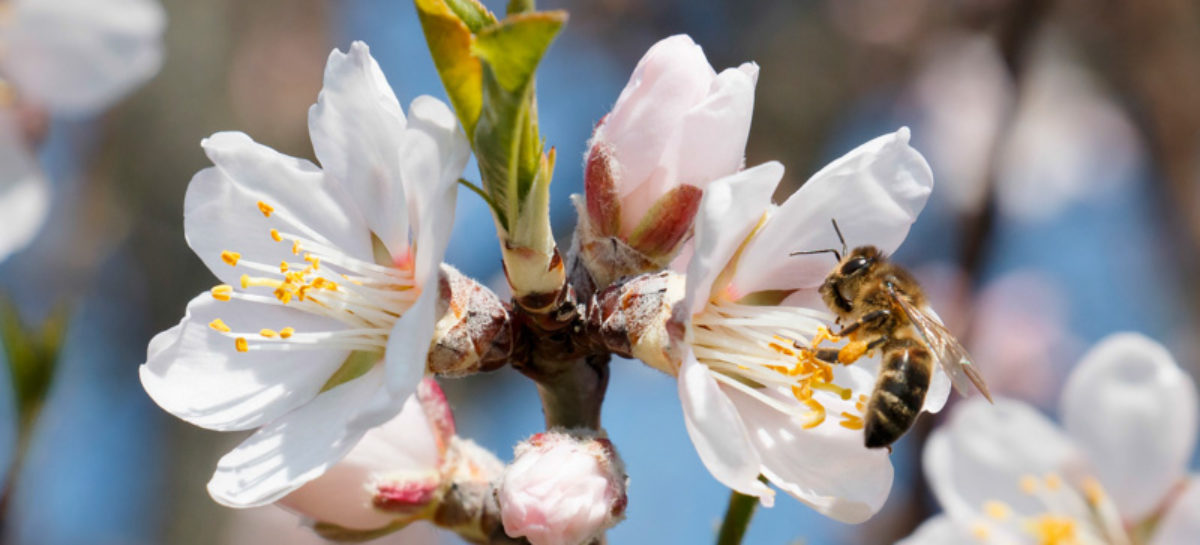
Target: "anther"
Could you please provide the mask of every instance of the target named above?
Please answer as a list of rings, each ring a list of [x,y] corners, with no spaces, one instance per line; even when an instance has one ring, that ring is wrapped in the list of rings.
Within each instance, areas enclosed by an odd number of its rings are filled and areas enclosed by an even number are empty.
[[[301,245],[300,241],[297,239],[293,242],[292,248],[291,252],[295,255],[299,255],[300,251]]]
[[[837,394],[842,400],[849,400],[853,392],[848,388],[841,387],[831,383],[826,382],[814,381],[812,384],[812,388],[826,391]]]
[[[241,256],[240,253],[226,250],[221,252],[221,259],[227,264],[231,266],[236,266]]]
[[[280,269],[281,273],[287,273],[289,269],[289,264],[285,261],[281,261],[280,265]]]
[[[258,201],[257,205],[262,214],[266,217],[270,217],[271,214],[275,209],[263,201]]]
[[[1009,518],[1012,512],[1011,508],[1006,504],[1002,502],[994,500],[990,500],[984,503],[983,509],[986,515],[991,518],[998,521],[1003,521]]]
[[[284,339],[290,338],[295,332],[295,329],[291,327],[286,327],[279,331],[279,336]]]
[[[275,331],[270,329],[265,328],[260,330],[259,335],[265,338],[273,338],[279,334]]]
[[[238,337],[235,341],[235,347],[238,352],[247,352],[249,348],[248,345],[248,341],[243,337]]]
[[[247,289],[250,284],[250,278],[248,274],[242,274],[240,278],[240,284],[243,289]]]
[[[231,331],[230,327],[225,324],[222,320],[218,318],[210,322],[209,325],[212,329],[222,332],[227,333]]]
[[[1044,481],[1047,489],[1052,491],[1057,490],[1061,487],[1062,483],[1061,477],[1054,473],[1050,473],[1045,476]]]
[[[270,231],[270,235],[273,240],[277,242],[281,241],[282,237],[277,229],[271,227]]]
[[[225,283],[212,288],[210,292],[213,298],[220,301],[229,301],[233,292],[233,288]]]

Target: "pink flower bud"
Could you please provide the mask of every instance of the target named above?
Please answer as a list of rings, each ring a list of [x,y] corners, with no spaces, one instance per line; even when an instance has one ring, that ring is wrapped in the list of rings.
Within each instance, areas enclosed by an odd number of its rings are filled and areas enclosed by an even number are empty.
[[[399,519],[414,519],[431,508],[443,485],[443,465],[454,431],[454,422],[441,390],[432,379],[426,379],[420,386],[417,394],[409,398],[400,414],[389,422],[368,432],[343,460],[329,469],[324,474],[283,498],[277,503],[316,522],[335,525],[348,530],[374,530],[393,524]]]
[[[694,215],[698,194],[678,194],[677,189],[686,184],[702,190],[707,183],[737,171],[742,165],[751,119],[758,68],[753,62],[716,74],[699,46],[684,34],[658,41],[641,59],[611,112],[597,126],[586,160],[585,184],[589,217],[599,234],[632,241],[645,221],[653,221],[660,213],[685,217],[671,221],[686,221],[684,229],[666,229],[674,239],[683,239]],[[673,250],[680,240],[651,240],[647,248],[652,252],[669,245]],[[661,200],[675,192],[675,198]]]
[[[533,545],[575,545],[589,542],[622,518],[626,504],[626,477],[622,463],[608,440],[555,431],[537,434],[517,446],[515,460],[506,470],[497,494],[504,530],[511,537],[525,537]]]

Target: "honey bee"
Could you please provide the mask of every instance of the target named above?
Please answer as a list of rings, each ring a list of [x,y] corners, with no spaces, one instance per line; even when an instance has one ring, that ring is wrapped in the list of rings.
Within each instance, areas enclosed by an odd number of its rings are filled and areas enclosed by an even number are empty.
[[[822,361],[847,364],[877,350],[882,354],[882,365],[865,410],[863,424],[866,448],[889,447],[912,426],[922,407],[930,385],[935,361],[947,373],[955,389],[966,396],[971,382],[990,402],[991,397],[987,387],[964,348],[944,326],[934,317],[917,282],[907,271],[888,260],[881,250],[873,246],[861,246],[849,251],[835,219],[832,224],[842,244],[841,252],[835,249],[795,252],[789,255],[832,253],[839,263],[827,276],[819,290],[825,304],[837,317],[837,324],[847,324],[834,334],[821,333],[814,339],[811,347],[799,347]],[[836,341],[848,337],[849,343],[841,349],[817,348],[826,339]]]

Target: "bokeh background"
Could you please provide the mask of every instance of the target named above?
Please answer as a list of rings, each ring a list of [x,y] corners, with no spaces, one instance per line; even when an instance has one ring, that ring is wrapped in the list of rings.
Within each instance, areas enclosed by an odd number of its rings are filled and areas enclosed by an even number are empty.
[[[539,94],[543,135],[560,152],[552,199],[557,236],[569,238],[574,219],[566,197],[581,190],[581,160],[592,125],[610,108],[640,55],[660,37],[688,32],[719,70],[752,59],[762,67],[746,164],[778,159],[786,165],[789,192],[830,159],[873,137],[906,124],[936,173],[933,198],[896,257],[922,277],[939,311],[972,350],[994,390],[1031,401],[1053,415],[1062,379],[1089,344],[1114,331],[1136,330],[1164,343],[1194,376],[1197,370],[1200,250],[1200,4],[1190,1],[1109,2],[1026,0],[635,1],[542,0],[538,7],[570,9],[571,21],[542,64]],[[241,437],[195,429],[159,411],[141,390],[136,371],[151,335],[178,322],[190,297],[214,281],[184,242],[182,199],[191,175],[207,165],[198,141],[217,130],[240,130],[285,153],[312,158],[305,122],[330,49],[366,40],[403,103],[422,93],[444,98],[411,3],[400,0],[167,0],[166,62],[156,79],[106,114],[89,120],[52,120],[40,156],[55,189],[50,219],[31,246],[0,264],[0,293],[25,330],[58,333],[57,372],[16,472],[4,472],[3,534],[8,543],[58,545],[314,543],[293,517],[271,509],[236,512],[216,506],[203,489],[217,459]],[[711,543],[728,492],[704,471],[685,434],[673,380],[634,362],[616,360],[603,419],[632,476],[628,520],[609,533],[610,543]],[[847,526],[823,519],[789,497],[757,516],[746,542],[772,544],[892,543],[937,510],[919,470],[922,441],[938,419],[927,418],[894,451],[897,480],[885,510],[865,525]],[[513,442],[541,429],[542,415],[533,384],[508,369],[445,384],[463,433],[509,459]],[[485,204],[462,190],[448,261],[476,278],[499,283],[500,260]],[[0,467],[14,467],[18,440],[14,395],[0,373]]]

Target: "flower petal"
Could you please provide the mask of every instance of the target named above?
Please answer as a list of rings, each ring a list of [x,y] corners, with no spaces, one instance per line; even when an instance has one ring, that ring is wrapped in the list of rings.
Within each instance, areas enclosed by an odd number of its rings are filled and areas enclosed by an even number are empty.
[[[386,377],[388,390],[395,399],[403,400],[417,392],[420,383],[426,374],[428,354],[433,338],[437,318],[436,311],[440,295],[436,279],[432,285],[425,287],[415,303],[395,323],[389,336],[385,355]]]
[[[380,68],[363,42],[354,41],[347,54],[335,49],[330,53],[325,70],[323,85],[316,104],[309,109],[309,128],[314,151],[324,170],[342,184],[366,219],[366,223],[394,256],[404,255],[408,250],[410,231],[408,200],[401,172],[404,135],[407,121],[399,103]]]
[[[328,468],[343,458],[369,429],[390,419],[401,410],[402,405],[391,399],[383,388],[383,369],[377,365],[366,374],[322,393],[310,402],[265,426],[221,459],[208,486],[209,494],[220,504],[240,508],[264,505],[279,499],[319,476]]]
[[[1200,534],[1200,476],[1193,475],[1186,482],[1182,491],[1176,496],[1158,524],[1157,529],[1153,537],[1150,541],[1150,545],[1193,545]]]
[[[747,430],[736,408],[705,366],[699,363],[690,351],[684,359],[678,378],[679,395],[682,403],[686,429],[703,463],[713,476],[723,484],[743,494],[757,496],[765,506],[773,505],[773,492],[758,480],[761,468],[760,459],[752,444]]]
[[[211,328],[208,323],[221,318],[233,331],[256,332],[265,327],[278,328],[289,326],[300,332],[329,331],[345,327],[335,321],[285,307],[234,300],[217,302],[207,293],[191,300],[185,318],[176,326],[155,336],[149,344],[147,362],[138,368],[142,384],[152,399],[166,411],[197,426],[218,430],[237,430],[254,428],[285,414],[316,396],[329,377],[341,366],[351,352],[340,349],[320,349],[286,353],[272,350],[236,351],[234,339]]]
[[[809,288],[818,286],[833,267],[832,258],[826,255],[788,256],[792,252],[843,248],[830,222],[836,219],[849,247],[873,245],[890,255],[900,245],[931,192],[933,182],[931,169],[919,152],[909,146],[909,129],[903,128],[894,133],[879,137],[866,143],[833,162],[814,175],[784,203],[745,250],[732,286],[742,294],[763,290]]]
[[[415,283],[422,286],[430,282],[437,282],[437,271],[442,261],[450,239],[454,218],[458,181],[469,158],[470,148],[454,114],[443,102],[428,96],[418,96],[409,106],[409,128],[405,133],[400,158],[405,190],[409,195],[409,217],[414,218],[416,250],[414,269]]]
[[[687,293],[684,305],[694,314],[703,308],[709,299],[715,281],[770,207],[771,196],[785,171],[779,162],[769,162],[742,171],[714,182],[705,190],[695,222],[694,253],[687,270]]]
[[[762,461],[762,472],[773,484],[824,515],[844,523],[859,523],[868,519],[880,509],[887,498],[893,481],[893,469],[886,450],[865,448],[861,430],[851,430],[839,425],[835,415],[840,413],[840,407],[827,406],[830,415],[823,424],[811,429],[804,429],[801,421],[731,388],[726,388],[726,393],[746,426],[750,429],[750,438]],[[784,404],[795,401],[786,395],[777,395]],[[853,409],[853,403],[849,401],[848,409]]]
[[[157,72],[162,62],[163,49],[161,39],[165,24],[165,14],[161,4],[152,0],[15,0],[10,2],[6,14],[9,19],[4,28],[5,54],[0,57],[3,71],[26,97],[46,106],[56,114],[86,115],[104,108],[147,80]]]
[[[1187,464],[1196,443],[1197,425],[1197,394],[1195,385],[1160,344],[1139,334],[1125,333],[1110,336],[1096,345],[1084,358],[1068,379],[1062,395],[1061,408],[1064,425],[1069,435],[1087,452],[1099,479],[1112,496],[1123,516],[1136,520],[1148,514],[1186,473]]]
[[[25,146],[14,110],[4,107],[0,112],[0,218],[4,218],[4,228],[0,230],[0,262],[29,243],[39,231],[49,210],[51,196],[49,183],[41,173],[34,156]]]
[[[342,190],[311,163],[283,155],[254,142],[243,133],[222,132],[205,139],[202,144],[216,166],[198,172],[189,184],[184,203],[184,228],[188,243],[214,274],[225,283],[237,285],[245,267],[231,267],[222,260],[221,253],[227,250],[239,253],[246,260],[277,267],[282,260],[296,261],[291,240],[275,241],[270,234],[270,228],[310,238],[320,237],[327,244],[353,257],[373,262],[369,234],[360,214]],[[259,201],[274,208],[271,217],[265,217],[259,208]]]
[[[986,539],[980,540],[978,535],[973,535],[968,527],[963,523],[947,515],[941,514],[930,518],[925,521],[909,536],[899,541],[894,545],[961,545],[967,543],[975,545],[986,545],[992,542]]]
[[[679,183],[694,185],[703,189],[707,183],[735,172],[742,166],[746,144],[749,133],[754,102],[754,94],[758,73],[758,66],[753,63],[747,63],[736,69],[732,68],[722,71],[713,82],[709,95],[701,102],[692,107],[683,117],[678,148],[672,151],[678,156],[672,163],[678,165],[679,170],[675,177]]]
[[[934,431],[926,445],[923,462],[930,485],[945,511],[955,519],[970,521],[983,516],[982,509],[985,502],[994,500],[1006,503],[1021,515],[1034,515],[1044,511],[1045,507],[1032,497],[1021,492],[1020,483],[1022,477],[1028,475],[1041,476],[1076,466],[1081,458],[1068,438],[1047,419],[1031,407],[1021,402],[998,397],[993,405],[979,398],[972,398],[962,403],[945,425]]]
[[[654,170],[661,166],[665,150],[679,135],[680,121],[688,110],[706,96],[716,75],[700,47],[686,35],[675,35],[660,41],[650,48],[639,62],[611,112],[596,130],[595,141],[608,143],[616,153],[615,162],[620,165],[616,186],[620,196],[624,197],[652,176]]]
[[[376,490],[370,485],[381,481],[387,475],[402,481],[429,476],[436,478],[440,462],[432,431],[416,396],[412,396],[405,402],[399,415],[382,425],[368,431],[353,449],[338,463],[316,478],[285,497],[279,503],[310,518],[354,529],[374,529],[388,525],[397,515],[374,509],[372,502]]]

